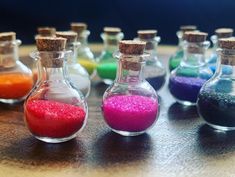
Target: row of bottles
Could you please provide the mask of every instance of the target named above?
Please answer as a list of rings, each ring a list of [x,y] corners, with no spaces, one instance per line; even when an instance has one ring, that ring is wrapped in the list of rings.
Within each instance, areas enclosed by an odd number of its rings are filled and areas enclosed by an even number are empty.
[[[91,82],[90,77],[96,72],[100,76],[104,73],[101,68],[104,63],[107,74],[112,72],[107,65],[114,66],[110,68],[116,72],[114,78],[101,77],[103,81],[111,84],[104,94],[101,109],[106,123],[113,131],[126,136],[135,136],[143,133],[153,126],[157,119],[159,112],[159,103],[156,91],[165,83],[166,70],[158,60],[156,47],[160,41],[156,30],[144,30],[138,31],[138,37],[132,41],[122,41],[123,35],[119,28],[105,28],[102,35],[106,45],[100,57],[92,72],[85,70],[87,63],[81,61],[85,58],[79,59],[79,46],[83,44],[79,40],[79,30],[82,24],[70,24],[77,27],[77,31],[57,32],[53,29],[41,30],[36,37],[37,51],[31,53],[31,57],[36,61],[38,70],[36,83],[33,89],[33,73],[19,61],[17,52],[20,41],[16,40],[15,33],[0,33],[0,44],[2,88],[0,101],[10,103],[22,100],[30,93],[25,102],[24,107],[26,124],[33,135],[42,141],[55,143],[66,141],[76,136],[85,125],[88,115],[88,109],[85,97],[89,95]],[[230,37],[218,37],[216,45],[220,47],[216,60],[218,64],[214,76],[209,62],[206,59],[205,54],[210,44],[206,39],[208,33],[190,30],[182,33],[181,47],[183,56],[179,64],[171,73],[169,80],[169,90],[179,103],[186,105],[197,105],[201,116],[212,126],[224,130],[231,130],[235,127],[232,122],[233,74],[235,39]],[[83,23],[83,35],[88,34]],[[227,119],[220,119],[222,115],[227,115]],[[220,31],[226,33],[227,28]],[[119,51],[115,50],[119,43]],[[214,119],[215,113],[219,116]],[[96,60],[85,60],[91,62]],[[213,111],[208,112],[207,108]],[[86,43],[86,47],[90,51]]]

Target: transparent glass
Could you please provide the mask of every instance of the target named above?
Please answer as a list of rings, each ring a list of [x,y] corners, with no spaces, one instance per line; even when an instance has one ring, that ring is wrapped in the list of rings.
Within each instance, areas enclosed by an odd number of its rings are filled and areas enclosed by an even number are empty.
[[[178,40],[178,46],[176,51],[175,54],[170,57],[169,62],[169,70],[171,71],[178,67],[180,63],[183,58],[184,54],[183,45],[183,32],[181,31],[177,31],[176,36],[177,34]]]
[[[153,39],[145,40],[144,40],[137,38],[134,40],[141,40],[146,42],[147,44],[145,50],[145,52],[149,54],[149,55],[146,59],[146,63],[144,69],[144,76],[145,78],[156,91],[157,91],[162,88],[162,87],[165,83],[166,79],[166,69],[158,59],[157,48],[159,41],[160,43],[161,38],[158,36]]]
[[[53,143],[57,143],[67,141],[75,137],[84,127],[86,123],[88,113],[88,109],[86,101],[82,93],[74,87],[73,87],[68,79],[68,75],[67,68],[63,66],[65,65],[65,61],[69,58],[72,52],[71,51],[55,52],[35,52],[31,53],[31,57],[38,61],[38,67],[39,71],[38,77],[38,81],[36,85],[27,98],[24,104],[24,109],[25,121],[30,132],[38,139],[45,142]]]
[[[87,72],[85,68],[83,67],[78,63],[77,62],[77,51],[80,46],[80,43],[78,42],[74,42],[68,49],[72,50],[73,51],[73,55],[71,55],[68,59],[65,66],[67,67],[68,75],[69,76],[68,79],[74,87],[75,87],[81,91],[86,98],[89,96],[90,91],[91,83],[88,72]]]
[[[78,36],[78,42],[80,42],[81,46],[79,47],[77,51],[78,51],[78,62],[86,69],[92,79],[95,75],[96,63],[94,57],[94,55],[88,45],[88,36],[90,35],[90,31],[88,30],[86,30],[82,32],[80,36]]]
[[[113,56],[113,53],[118,50],[118,42],[122,40],[124,36],[125,35],[121,32],[115,35],[111,35],[106,33],[102,33],[101,36],[102,40],[103,38],[104,48],[101,54],[97,59],[97,64],[98,62],[97,69],[97,75],[101,78],[104,83],[109,84],[113,83],[113,82],[116,77],[117,68],[117,64],[116,60]]]
[[[103,116],[108,126],[115,132],[124,136],[135,136],[144,133],[155,124],[160,111],[159,106],[157,93],[149,83],[144,79],[143,72],[143,68],[145,64],[145,61],[142,61],[144,56],[125,55],[121,53],[115,53],[114,56],[118,58],[118,66],[116,79],[115,79],[113,84],[108,87],[103,96],[102,107],[101,105]]]
[[[227,131],[228,130],[235,130],[235,86],[234,88],[235,82],[235,50],[227,49],[218,49],[218,53],[217,68],[215,73],[212,78],[205,83],[201,89],[198,97],[197,104],[198,111],[200,115],[207,123],[207,124],[216,129]],[[222,70],[223,67],[230,67],[230,72],[225,73]]]
[[[18,51],[18,47],[21,43],[21,41],[19,40],[13,40],[15,41],[11,41],[1,42],[0,45],[0,102],[7,103],[14,103],[19,102],[24,100],[29,93],[33,86],[33,81],[32,74],[31,70],[27,67],[20,61],[19,60]]]
[[[207,41],[200,43],[190,43],[185,41],[184,44],[184,57],[180,64],[176,69],[171,72],[169,82],[169,90],[170,92],[179,103],[190,106],[191,105],[196,105],[197,97],[202,86],[213,74],[208,65],[205,61],[205,52],[208,48],[210,44],[209,41]]]

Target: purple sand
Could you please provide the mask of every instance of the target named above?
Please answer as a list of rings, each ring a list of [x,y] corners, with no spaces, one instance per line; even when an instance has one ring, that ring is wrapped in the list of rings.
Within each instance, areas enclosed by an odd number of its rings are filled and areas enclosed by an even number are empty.
[[[207,80],[199,78],[190,77],[174,76],[176,77],[171,77],[169,83],[169,89],[171,93],[176,99],[184,101],[187,101],[191,102],[196,103],[198,95],[200,90],[203,85]]]
[[[148,97],[135,95],[116,95],[118,96],[113,96],[109,98],[108,98],[103,102],[102,109],[105,120],[110,127],[115,130],[133,132],[140,132],[145,130],[149,128],[156,121],[158,112],[158,102]]]

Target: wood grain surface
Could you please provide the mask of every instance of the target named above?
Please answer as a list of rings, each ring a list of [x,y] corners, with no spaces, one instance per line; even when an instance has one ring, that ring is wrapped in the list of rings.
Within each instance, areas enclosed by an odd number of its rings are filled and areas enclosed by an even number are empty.
[[[159,93],[161,100],[161,110],[159,119],[154,127],[146,134],[136,137],[123,137],[112,132],[108,128],[105,124],[100,111],[100,105],[103,93],[108,86],[95,82],[92,86],[91,94],[88,99],[89,111],[88,123],[83,131],[77,138],[65,143],[57,144],[46,144],[35,139],[26,128],[23,121],[23,112],[22,103],[13,105],[0,104],[0,177],[37,177],[41,176],[46,177],[73,177],[77,176],[88,177],[111,177],[168,176],[175,176],[179,177],[192,176],[235,176],[235,132],[219,132],[215,131],[206,125],[199,117],[195,107],[185,107],[177,104],[169,93],[166,85]],[[159,49],[160,58],[166,66],[171,50],[166,50],[164,47]],[[23,58],[24,62],[28,63],[30,60]]]

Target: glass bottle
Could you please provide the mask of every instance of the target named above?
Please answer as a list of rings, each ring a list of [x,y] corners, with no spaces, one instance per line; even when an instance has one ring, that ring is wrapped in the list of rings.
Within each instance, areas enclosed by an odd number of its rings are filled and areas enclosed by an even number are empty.
[[[180,63],[183,58],[184,55],[183,50],[184,33],[188,31],[196,31],[197,29],[197,27],[192,25],[184,25],[186,26],[181,26],[179,32],[178,30],[176,34],[178,38],[178,47],[176,53],[170,57],[169,62],[169,70],[171,71],[175,69]]]
[[[96,63],[94,57],[94,56],[91,50],[88,45],[88,36],[90,35],[90,31],[88,30],[87,29],[87,25],[84,23],[71,23],[71,30],[75,32],[77,32],[78,36],[78,43],[79,41],[81,45],[78,49],[78,62],[86,69],[92,79],[95,75]]]
[[[12,32],[2,32],[4,33],[0,33],[0,102],[9,103],[14,103],[18,102],[23,101],[33,87],[33,79],[31,70],[22,63],[19,61],[18,48],[21,43],[21,41],[20,40],[16,40],[16,33]]]
[[[146,58],[146,63],[144,69],[144,76],[145,78],[155,90],[159,90],[164,85],[166,78],[166,70],[158,59],[157,52],[157,48],[158,44],[160,41],[160,37],[155,35],[157,34],[157,30],[140,30],[136,33],[138,33],[138,38],[135,40],[138,40],[146,42],[145,52],[149,54],[149,57]]]
[[[159,108],[158,97],[155,90],[153,88],[144,78],[143,74],[143,70],[145,63],[145,55],[143,55],[144,48],[146,43],[141,41],[121,41],[119,44],[119,52],[113,54],[118,60],[118,66],[116,79],[115,79],[113,84],[106,90],[103,96],[102,106],[101,106],[103,115],[106,122],[109,127],[115,132],[122,135],[127,136],[135,136],[146,132],[149,128],[153,126],[157,119],[159,112]]]
[[[65,66],[67,67],[68,74],[69,78],[68,78],[71,82],[71,84],[77,88],[82,92],[85,97],[88,97],[90,92],[91,81],[90,80],[89,75],[85,69],[78,63],[77,62],[77,51],[80,44],[81,43],[77,42],[77,33],[70,31],[64,31],[62,32],[56,32],[56,36],[58,37],[62,37],[67,39],[66,46],[66,50],[71,50],[73,53],[71,57],[69,57],[67,61]]]
[[[211,42],[206,41],[207,33],[199,32],[186,32],[185,37],[186,41],[184,43],[184,55],[183,59],[178,67],[170,73],[169,88],[170,92],[175,98],[178,102],[184,105],[195,105],[197,100],[198,93],[203,84],[212,76],[212,72],[205,61],[205,53],[209,46]]]
[[[219,47],[217,51],[218,58],[216,71],[212,78],[207,82],[204,85],[201,89],[198,98],[197,105],[198,111],[201,117],[205,120],[207,124],[217,129],[226,131],[227,130],[235,130],[235,92],[234,88],[235,74],[235,38],[225,38],[223,39],[219,39]],[[229,67],[232,72],[228,73],[221,72],[224,66]]]
[[[233,33],[233,29],[229,28],[219,28],[215,30],[215,35],[211,36],[211,40],[213,44],[212,52],[211,56],[205,61],[209,63],[209,65],[213,72],[215,72],[216,68],[217,56],[216,50],[218,46],[218,40],[222,38],[227,38],[232,37]],[[222,70],[225,72],[231,72],[228,70],[229,69],[224,67]]]
[[[38,51],[31,53],[31,57],[39,61],[39,81],[25,101],[24,106],[25,121],[29,130],[33,135],[33,136],[42,141],[52,143],[57,143],[67,141],[75,137],[85,126],[88,112],[87,104],[82,93],[70,84],[67,74],[68,72],[66,67],[64,67],[65,62],[72,53],[71,51],[64,51],[65,47],[66,39],[57,37],[38,37],[36,40]]]
[[[104,44],[104,48],[101,54],[97,59],[97,64],[98,62],[97,69],[97,75],[102,79],[104,83],[109,84],[111,84],[116,77],[117,69],[117,64],[116,60],[113,56],[113,54],[117,49],[118,51],[118,42],[122,40],[124,36],[124,34],[122,33],[120,28],[112,27],[106,27],[105,26],[104,31],[101,35],[101,37],[103,40]]]
[[[34,36],[36,37],[35,38],[40,36],[43,37],[55,37],[56,29],[57,28],[51,27],[38,27],[37,30],[38,34]],[[38,74],[37,61],[34,61],[34,63],[32,67],[32,71],[33,75],[34,83],[36,83],[38,78]]]

